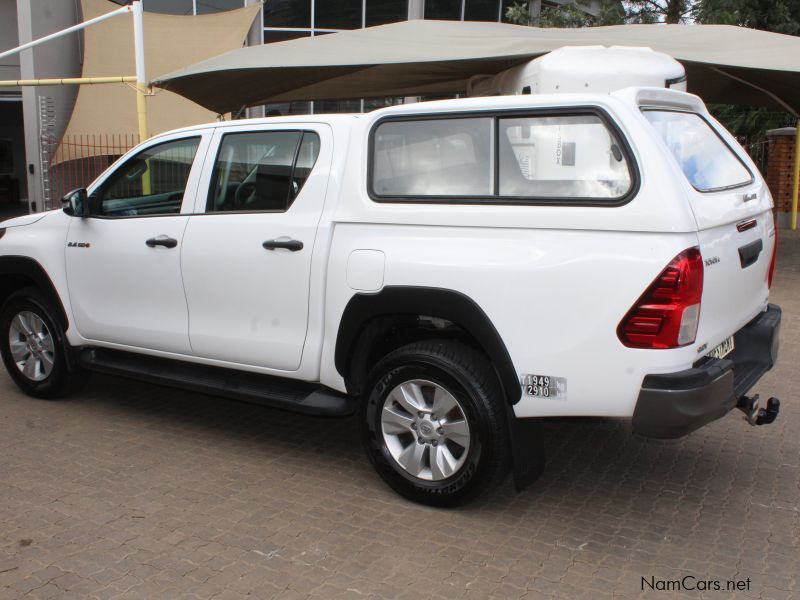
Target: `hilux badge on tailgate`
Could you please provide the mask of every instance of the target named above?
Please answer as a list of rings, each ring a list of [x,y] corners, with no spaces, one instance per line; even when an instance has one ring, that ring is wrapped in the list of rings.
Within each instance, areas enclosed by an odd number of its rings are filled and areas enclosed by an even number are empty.
[[[718,256],[714,256],[710,258],[709,258],[704,261],[706,267],[709,267],[713,265],[721,262],[720,258]]]

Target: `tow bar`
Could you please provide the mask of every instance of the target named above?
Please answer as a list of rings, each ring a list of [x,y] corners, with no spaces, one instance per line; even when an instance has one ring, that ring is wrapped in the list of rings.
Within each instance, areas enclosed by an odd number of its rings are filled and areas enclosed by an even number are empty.
[[[780,400],[774,397],[769,398],[765,409],[759,407],[759,395],[757,394],[752,397],[744,396],[740,397],[737,402],[737,408],[745,413],[745,418],[750,425],[757,426],[770,424],[774,422],[778,415],[780,408]]]

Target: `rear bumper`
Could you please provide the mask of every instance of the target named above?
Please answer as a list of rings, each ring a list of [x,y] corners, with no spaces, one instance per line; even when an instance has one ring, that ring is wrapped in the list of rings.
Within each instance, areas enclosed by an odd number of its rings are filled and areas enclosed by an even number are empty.
[[[706,358],[699,361],[690,369],[670,374],[648,375],[644,379],[633,417],[632,423],[634,432],[645,436],[659,438],[675,438],[683,436],[724,415],[737,406],[738,399],[748,392],[761,376],[773,367],[778,356],[781,310],[778,306],[770,304],[767,309],[735,334],[735,351],[724,359]]]

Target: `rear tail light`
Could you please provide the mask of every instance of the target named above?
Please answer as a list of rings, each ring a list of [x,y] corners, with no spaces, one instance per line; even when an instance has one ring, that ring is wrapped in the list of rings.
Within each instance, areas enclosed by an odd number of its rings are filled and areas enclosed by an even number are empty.
[[[619,325],[617,331],[620,341],[626,346],[635,348],[668,349],[692,344],[695,340],[698,326],[703,285],[703,262],[699,249],[695,247],[682,252],[672,260],[653,282],[625,316]]]
[[[778,230],[777,225],[774,229],[774,240],[773,251],[772,255],[769,269],[768,274],[768,288],[772,289],[771,288],[772,282],[773,282],[774,270],[776,262],[777,249],[778,239]]]

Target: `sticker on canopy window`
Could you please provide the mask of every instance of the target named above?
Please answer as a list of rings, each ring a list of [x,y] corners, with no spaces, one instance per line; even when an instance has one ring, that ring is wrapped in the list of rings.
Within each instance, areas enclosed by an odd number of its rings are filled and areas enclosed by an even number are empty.
[[[523,374],[520,379],[522,394],[527,397],[534,398],[562,400],[566,400],[567,384],[566,378],[553,376],[526,374]]]

